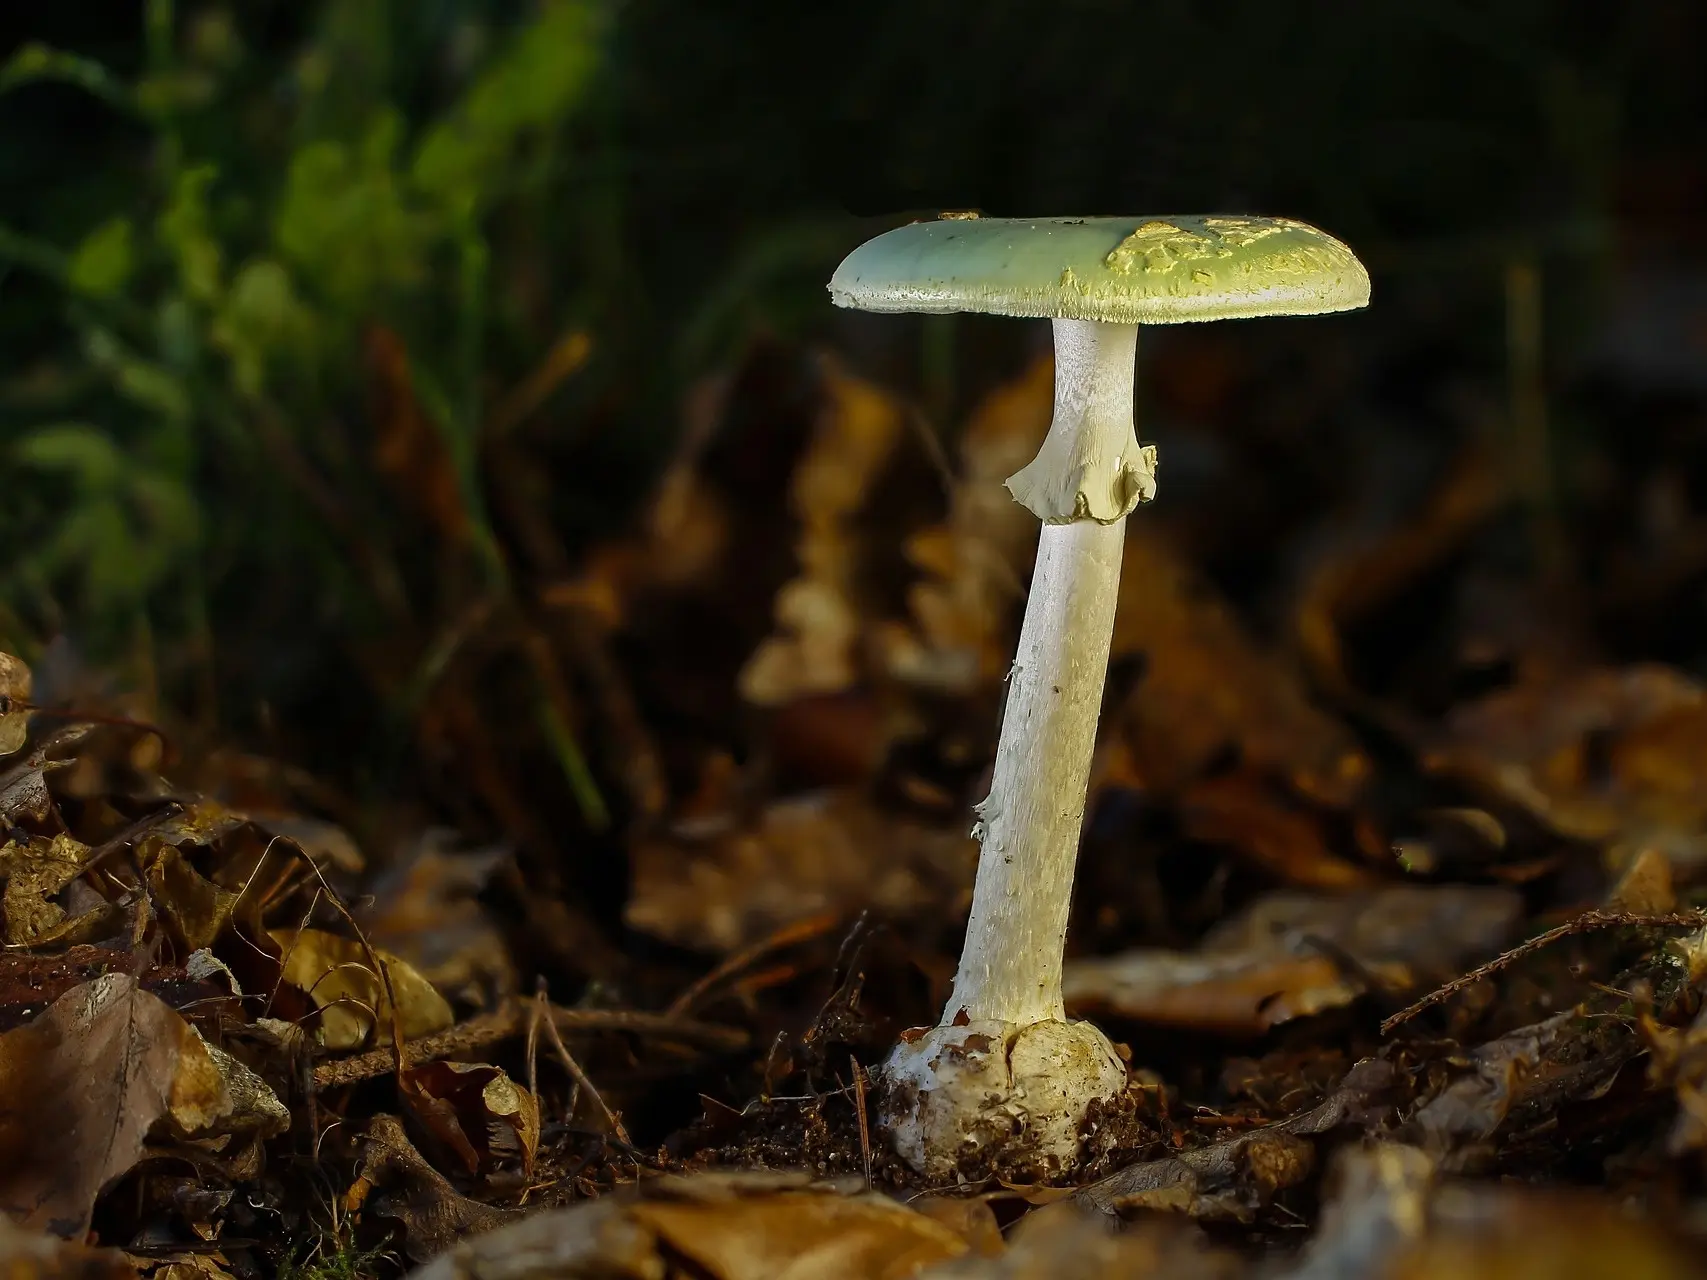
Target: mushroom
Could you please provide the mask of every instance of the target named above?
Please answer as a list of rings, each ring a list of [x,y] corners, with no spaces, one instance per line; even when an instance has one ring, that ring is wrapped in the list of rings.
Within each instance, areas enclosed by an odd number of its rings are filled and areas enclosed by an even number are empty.
[[[1369,275],[1346,245],[1299,221],[1253,217],[994,219],[958,215],[900,227],[863,244],[843,261],[828,286],[836,305],[883,312],[974,312],[1052,319],[1056,361],[1053,423],[1035,459],[1006,482],[1011,494],[1043,522],[989,790],[972,831],[981,848],[965,945],[941,1026],[907,1033],[885,1063],[883,1117],[895,1150],[915,1170],[938,1181],[991,1168],[1056,1177],[1080,1164],[1093,1104],[1112,1105],[1128,1087],[1124,1061],[1100,1029],[1064,1017],[1062,963],[1074,868],[1114,619],[1126,516],[1155,493],[1155,451],[1138,443],[1132,419],[1137,325],[1344,311],[1368,304]]]

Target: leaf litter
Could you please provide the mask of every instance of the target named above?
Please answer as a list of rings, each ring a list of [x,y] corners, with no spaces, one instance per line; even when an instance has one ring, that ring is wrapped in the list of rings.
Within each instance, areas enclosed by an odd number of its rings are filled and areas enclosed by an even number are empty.
[[[1700,913],[1707,771],[1701,686],[1679,668],[1612,660],[1578,613],[1543,640],[1491,607],[1481,541],[1508,516],[1505,489],[1479,456],[1458,457],[1380,538],[1293,538],[1296,562],[1262,594],[1227,567],[1211,521],[1162,506],[1132,527],[1067,970],[1068,1003],[1128,1046],[1142,1104],[1104,1124],[1094,1169],[1076,1185],[918,1185],[874,1128],[882,1058],[902,1030],[934,1019],[951,977],[976,857],[966,818],[985,785],[1035,532],[1001,487],[1048,427],[1050,365],[1032,361],[973,409],[958,433],[832,360],[765,342],[690,399],[684,445],[628,533],[572,559],[533,533],[538,597],[465,599],[419,711],[417,748],[442,767],[443,811],[401,801],[377,819],[294,767],[204,742],[177,760],[147,724],[101,705],[38,714],[30,667],[0,654],[0,1257],[11,1274],[254,1280],[287,1274],[302,1245],[367,1273],[462,1277],[1267,1277],[1701,1274],[1700,1154],[1707,1145],[1707,927]],[[373,334],[375,465],[451,559],[477,535],[449,459],[431,442],[400,342]],[[585,756],[541,789],[525,738],[501,717],[542,692]],[[1461,572],[1458,604],[1418,620],[1413,601]],[[396,688],[379,653],[364,669]]]

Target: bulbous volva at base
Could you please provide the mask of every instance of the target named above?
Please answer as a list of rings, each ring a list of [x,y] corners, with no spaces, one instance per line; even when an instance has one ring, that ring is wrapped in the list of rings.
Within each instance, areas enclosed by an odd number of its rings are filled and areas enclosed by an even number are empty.
[[[993,1172],[1048,1180],[1072,1173],[1082,1162],[1093,1101],[1112,1106],[1128,1088],[1127,1068],[1109,1039],[1090,1023],[1050,1020],[1024,1025],[989,1020],[934,1027],[898,1044],[885,1064],[882,1115],[895,1151],[916,1171],[933,1182],[948,1183]]]

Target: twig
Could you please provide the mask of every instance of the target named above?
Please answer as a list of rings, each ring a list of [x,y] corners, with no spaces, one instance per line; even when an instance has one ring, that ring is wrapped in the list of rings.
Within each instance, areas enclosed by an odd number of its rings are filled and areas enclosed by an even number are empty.
[[[605,1102],[595,1085],[568,1050],[554,1019],[549,1018],[544,1021],[547,1035],[560,1060],[579,1088],[585,1090],[603,1115],[613,1134],[624,1147],[632,1148],[633,1144],[620,1119]]]
[[[530,1094],[537,1100],[539,1096],[537,1066],[537,1055],[538,1035],[540,1024],[548,1015],[549,1006],[542,993],[536,994],[536,999],[530,1004],[525,1045],[527,1087]]]
[[[502,1041],[522,1029],[517,1009],[506,1006],[490,1013],[477,1016],[443,1031],[404,1042],[401,1069]],[[318,1091],[378,1077],[399,1068],[395,1047],[387,1047],[316,1065],[313,1074],[314,1087]]]
[[[859,1128],[860,1148],[862,1154],[865,1184],[870,1188],[872,1181],[872,1152],[868,1122],[866,1098],[866,1079],[856,1055],[850,1055],[853,1079],[855,1107]]]
[[[736,1051],[748,1044],[748,1036],[738,1029],[653,1013],[615,1010],[578,1010],[548,1005],[549,1023],[564,1031],[616,1030],[676,1039],[717,1051]],[[510,1000],[493,1012],[477,1016],[444,1031],[406,1041],[403,1046],[404,1067],[489,1045],[526,1031],[526,1017],[519,1003]],[[313,1077],[316,1090],[364,1081],[393,1072],[397,1062],[395,1048],[388,1047],[317,1065]]]
[[[730,956],[685,989],[666,1009],[671,1017],[684,1014],[704,995],[727,978],[744,970],[772,951],[817,938],[834,926],[839,918],[838,913],[821,913],[786,925],[762,939]]]
[[[1439,987],[1417,1001],[1384,1020],[1380,1029],[1384,1035],[1431,1007],[1443,1002],[1458,992],[1507,967],[1515,961],[1564,937],[1601,928],[1624,926],[1655,927],[1700,927],[1707,923],[1707,914],[1696,912],[1653,914],[1636,914],[1595,909],[1585,912],[1569,921],[1523,942],[1482,965]]]

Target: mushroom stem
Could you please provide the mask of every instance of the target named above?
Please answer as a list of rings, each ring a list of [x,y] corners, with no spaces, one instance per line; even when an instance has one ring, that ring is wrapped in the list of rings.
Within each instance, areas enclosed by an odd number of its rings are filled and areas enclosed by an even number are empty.
[[[997,1020],[1021,1025],[1064,1018],[1061,981],[1064,943],[1082,819],[1115,615],[1127,510],[1153,492],[1153,452],[1137,446],[1132,415],[1136,326],[1056,319],[1055,418],[1037,460],[1022,472],[1040,489],[1064,496],[1068,509],[1098,513],[1043,524],[987,800],[978,807],[981,850],[965,946],[943,1022]]]
[[[989,797],[977,808],[982,845],[965,945],[944,1022],[952,1022],[962,1008],[972,1020],[994,1019],[1021,1024],[1063,1018],[1062,961],[1076,857],[1117,597],[1126,518],[1104,524],[1089,520],[1044,525],[1009,690]]]

